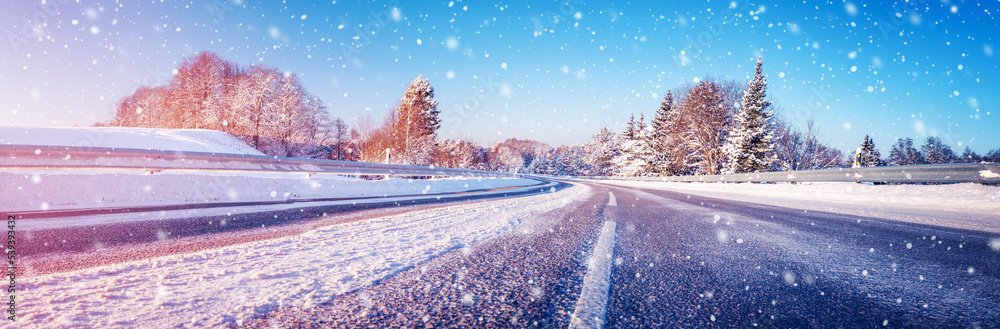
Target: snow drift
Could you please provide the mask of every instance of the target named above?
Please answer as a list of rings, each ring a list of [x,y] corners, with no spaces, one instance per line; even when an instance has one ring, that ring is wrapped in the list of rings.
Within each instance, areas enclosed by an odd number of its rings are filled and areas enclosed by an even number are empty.
[[[163,129],[141,128],[97,127],[52,128],[34,127],[0,127],[0,145],[62,146],[119,148],[218,153],[257,155],[263,154],[231,135],[221,131],[198,129]]]

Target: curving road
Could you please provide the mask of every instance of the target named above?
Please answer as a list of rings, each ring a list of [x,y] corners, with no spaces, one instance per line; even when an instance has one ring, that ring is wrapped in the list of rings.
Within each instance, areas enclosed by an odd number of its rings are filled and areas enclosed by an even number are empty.
[[[569,327],[582,292],[594,290],[584,286],[584,279],[603,255],[593,254],[605,223],[614,221],[613,258],[609,259],[610,274],[605,295],[597,295],[606,305],[604,317],[592,324],[615,328],[658,327],[763,327],[800,328],[943,327],[1000,328],[1000,252],[991,247],[990,233],[912,224],[874,218],[816,212],[715,199],[677,193],[588,182],[574,182],[589,187],[591,193],[562,208],[524,219],[514,232],[447,253],[375,284],[308,309],[285,307],[274,309],[244,327]]]
[[[63,272],[173,254],[188,253],[235,244],[301,234],[320,227],[451,205],[549,193],[566,188],[570,184],[540,180],[536,185],[481,189],[455,193],[344,198],[282,200],[275,202],[237,202],[217,204],[195,204],[58,211],[9,212],[21,221],[19,235],[22,248],[17,250],[23,266],[17,270],[31,267],[33,275]],[[99,221],[86,221],[93,216],[118,216]],[[193,238],[176,242],[180,238]]]

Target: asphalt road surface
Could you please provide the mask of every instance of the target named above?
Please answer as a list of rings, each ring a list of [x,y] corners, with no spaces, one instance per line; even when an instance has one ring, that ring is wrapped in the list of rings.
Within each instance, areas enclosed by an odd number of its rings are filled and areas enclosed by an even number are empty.
[[[309,309],[278,307],[243,326],[257,327],[569,327],[589,268],[600,255],[592,255],[605,222],[616,222],[603,326],[613,328],[665,327],[870,328],[928,327],[1000,328],[1000,253],[989,245],[993,234],[870,218],[736,202],[663,191],[593,183],[574,183],[589,186],[592,192],[565,207],[529,218],[508,234],[447,253],[370,286]]]

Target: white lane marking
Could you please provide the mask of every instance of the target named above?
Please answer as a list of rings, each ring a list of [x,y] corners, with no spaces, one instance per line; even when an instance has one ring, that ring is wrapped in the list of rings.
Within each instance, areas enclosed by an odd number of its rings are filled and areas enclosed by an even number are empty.
[[[600,328],[604,325],[607,306],[614,246],[616,237],[616,222],[610,221],[605,221],[600,236],[593,253],[588,262],[588,271],[584,278],[581,294],[574,311],[569,328]]]
[[[617,203],[615,195],[614,196],[613,192],[609,192],[610,198],[608,204],[608,206],[617,206]]]

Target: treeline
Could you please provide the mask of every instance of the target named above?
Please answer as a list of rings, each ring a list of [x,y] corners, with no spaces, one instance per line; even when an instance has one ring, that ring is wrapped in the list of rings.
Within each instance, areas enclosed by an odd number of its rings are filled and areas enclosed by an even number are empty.
[[[890,165],[903,165],[940,164],[953,163],[978,163],[982,162],[993,163],[1000,162],[1000,148],[996,148],[983,155],[978,154],[966,146],[962,154],[956,154],[953,149],[936,136],[927,137],[923,145],[919,149],[914,146],[914,140],[910,138],[897,139],[896,143],[892,146],[890,153],[887,158],[882,158],[873,139],[866,135],[853,162],[854,166],[867,167]]]
[[[433,88],[429,80],[419,76],[411,82],[394,108],[379,121],[367,116],[358,116],[351,127],[343,119],[332,117],[320,99],[307,92],[294,74],[285,74],[272,67],[257,65],[242,67],[211,52],[202,52],[183,60],[169,84],[161,86],[141,86],[132,94],[124,97],[117,102],[109,121],[96,124],[102,126],[219,130],[232,134],[267,155],[402,164],[503,171],[523,171],[532,164],[539,166],[534,160],[551,152],[550,147],[540,142],[512,139],[488,148],[463,140],[437,139],[437,132],[441,123]]]
[[[725,174],[793,170],[821,169],[840,166],[843,162],[841,151],[824,144],[812,121],[803,132],[776,116],[773,104],[766,98],[767,83],[763,73],[763,61],[758,57],[753,78],[745,85],[735,81],[709,78],[668,91],[654,115],[647,124],[644,113],[636,120],[634,115],[630,117],[623,132],[617,134],[606,128],[594,135],[592,140],[584,146],[589,167],[585,170],[587,174],[603,176],[652,176]]]
[[[584,145],[571,145],[554,148],[539,142],[511,139],[487,148],[467,142],[445,141],[438,143],[437,153],[441,159],[453,159],[448,161],[436,161],[442,166],[559,175],[636,176],[686,175],[817,169],[841,166],[844,162],[841,152],[824,144],[811,122],[803,132],[775,117],[771,102],[766,99],[767,84],[762,71],[762,60],[758,59],[753,79],[744,85],[735,81],[709,78],[668,91],[653,117],[647,121],[644,114],[630,117],[623,131],[618,134],[605,126]]]
[[[277,69],[261,65],[241,67],[208,51],[184,59],[169,85],[152,87],[144,86],[117,103],[111,120],[103,125],[137,127],[210,129],[228,132],[268,155],[385,163],[555,175],[632,176],[696,175],[820,169],[853,165],[866,166],[961,162],[1000,162],[1000,148],[980,157],[968,148],[959,157],[937,137],[931,137],[918,151],[908,137],[897,142],[888,158],[883,159],[867,135],[862,145],[860,156],[853,154],[845,157],[840,150],[827,146],[812,121],[802,131],[776,115],[776,106],[766,99],[767,83],[762,70],[762,60],[758,57],[753,78],[747,83],[709,78],[668,91],[648,122],[644,114],[630,117],[623,131],[618,134],[605,126],[585,144],[554,147],[538,141],[511,139],[486,147],[466,140],[438,139],[437,132],[442,124],[431,81],[420,76],[411,81],[394,108],[378,121],[367,115],[357,117],[353,125],[332,117],[320,99],[307,92],[295,75],[279,73]]]
[[[334,123],[321,100],[307,92],[295,75],[281,73],[276,68],[260,65],[241,67],[236,63],[222,59],[212,52],[203,52],[184,60],[168,85],[151,87],[142,85],[131,95],[122,98],[115,107],[112,119],[103,125],[129,127],[188,129],[207,129],[223,131],[238,137],[251,146],[268,155],[296,157],[317,157],[322,150],[318,146],[323,145],[329,136]]]

